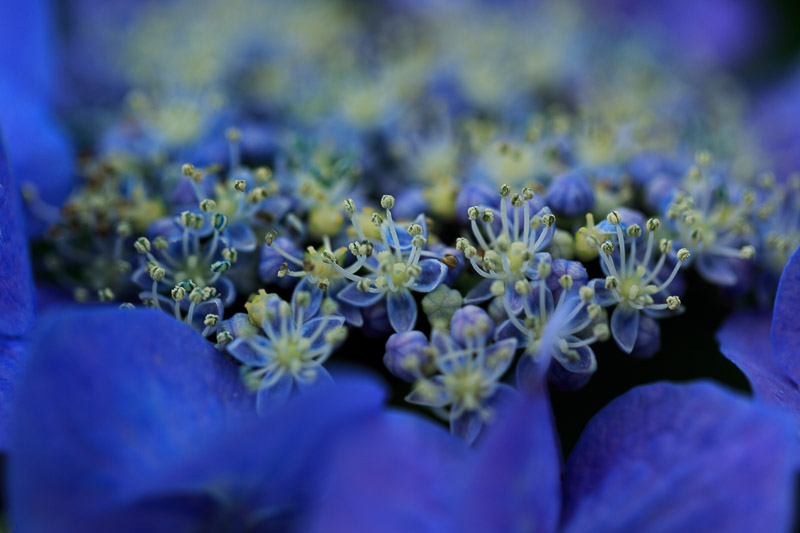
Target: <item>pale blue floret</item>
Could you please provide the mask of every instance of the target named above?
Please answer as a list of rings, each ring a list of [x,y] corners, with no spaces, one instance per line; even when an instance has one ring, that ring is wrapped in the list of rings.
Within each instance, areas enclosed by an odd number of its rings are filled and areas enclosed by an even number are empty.
[[[530,293],[525,297],[523,314],[519,316],[508,314],[508,319],[499,326],[495,334],[496,339],[516,338],[524,351],[516,367],[517,384],[520,388],[535,390],[547,375],[559,385],[571,388],[584,384],[597,368],[596,358],[590,344],[608,338],[608,329],[597,305],[592,303],[595,292],[588,286],[574,287],[572,277],[566,274],[560,277],[561,290],[556,300],[544,280],[530,283]],[[551,365],[554,360],[558,365]]]
[[[387,219],[374,214],[373,221],[380,229],[381,243],[372,243],[366,236],[355,215],[355,207],[351,200],[345,201],[345,208],[349,215],[359,240],[350,244],[349,249],[357,261],[346,267],[341,266],[334,254],[328,252],[322,256],[343,277],[352,282],[337,294],[338,299],[356,307],[370,308],[385,298],[390,323],[396,332],[412,330],[416,324],[418,311],[412,292],[429,293],[444,282],[448,270],[440,255],[425,249],[427,241],[427,226],[424,215],[419,215],[407,230],[398,227],[392,218],[391,209],[394,204],[394,198],[385,195],[382,202]]]
[[[544,260],[549,262],[549,255],[543,252],[552,240],[555,229],[555,217],[547,206],[536,212],[532,212],[533,190],[527,187],[519,194],[511,195],[509,187],[504,184],[500,190],[501,198],[499,220],[497,220],[493,209],[474,206],[469,208],[468,213],[477,248],[464,238],[458,239],[457,248],[470,262],[473,268],[483,279],[465,298],[465,303],[480,303],[494,296],[502,296],[513,313],[518,314],[522,309],[522,295],[517,286],[539,278],[538,265]],[[478,249],[484,253],[479,256]]]
[[[642,228],[637,224],[631,224],[623,231],[622,215],[617,211],[612,211],[606,220],[615,230],[615,239],[599,240],[595,237],[588,237],[590,243],[597,249],[606,278],[592,280],[588,285],[594,290],[596,303],[603,307],[616,306],[611,317],[611,333],[622,350],[629,354],[633,351],[639,333],[639,318],[642,311],[655,318],[663,316],[669,311],[678,311],[682,303],[677,296],[669,295],[668,290],[684,263],[688,261],[690,254],[684,247],[675,254],[677,260],[668,275],[664,269],[672,251],[672,241],[663,238],[656,245],[655,234],[661,223],[656,219],[651,219],[646,222],[647,241],[638,247],[642,234]],[[656,253],[661,256],[656,260]]]
[[[455,313],[451,321],[451,335],[434,329],[431,340],[432,356],[436,374],[430,377],[419,374],[413,391],[405,398],[409,402],[432,407],[438,410],[449,419],[451,432],[470,443],[474,441],[486,423],[492,420],[498,410],[515,392],[511,387],[499,382],[513,362],[518,340],[511,338],[487,345],[494,331],[494,324],[486,312],[474,306],[466,306]]]
[[[665,214],[670,228],[675,234],[676,244],[692,248],[695,268],[705,280],[711,283],[724,286],[734,286],[740,281],[735,262],[752,259],[755,255],[755,229],[751,223],[754,198],[752,193],[733,186],[722,177],[711,175],[706,160],[710,156],[702,152],[698,155],[699,165],[690,168],[684,183],[684,189],[676,193],[665,209]]]
[[[212,223],[210,239],[204,238],[204,216],[186,211],[180,215],[180,232],[171,234],[166,237],[158,236],[151,242],[145,237],[138,238],[135,244],[136,251],[142,256],[142,265],[133,273],[132,280],[141,288],[150,290],[140,295],[146,300],[152,302],[154,307],[159,308],[161,299],[157,295],[170,294],[181,282],[191,282],[194,288],[207,291],[208,297],[218,297],[226,307],[232,304],[237,296],[234,285],[224,273],[233,266],[236,260],[236,254],[222,235],[218,224]],[[190,296],[191,288],[185,295]]]
[[[245,381],[257,391],[257,408],[261,414],[284,404],[295,389],[302,391],[317,384],[331,381],[331,377],[323,365],[342,341],[346,332],[344,328],[344,317],[327,313],[315,318],[306,315],[309,297],[306,292],[290,304],[273,294],[259,297],[249,304],[250,316],[262,318],[260,325],[263,335],[242,335],[226,346],[227,351],[245,366],[243,370]]]

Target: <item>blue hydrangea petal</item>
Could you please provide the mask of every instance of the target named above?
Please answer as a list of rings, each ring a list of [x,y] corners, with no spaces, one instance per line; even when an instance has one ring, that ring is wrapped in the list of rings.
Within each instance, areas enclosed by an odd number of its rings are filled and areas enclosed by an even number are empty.
[[[433,533],[451,530],[453,513],[462,511],[456,508],[453,494],[468,456],[468,447],[440,427],[410,414],[392,413],[372,423],[350,432],[338,448],[331,462],[333,466],[327,495],[311,519],[310,532],[347,533],[355,531],[379,531],[383,533],[404,533],[409,531]]]
[[[505,292],[503,298],[504,307],[507,306],[507,311],[509,311],[515,316],[521,312],[524,306],[524,300],[527,295],[523,295],[518,293],[515,288],[515,283],[507,282],[505,286]]]
[[[510,319],[502,322],[496,329],[494,335],[495,340],[499,340],[513,338],[517,340],[520,347],[524,347],[528,340],[527,335],[514,326]]]
[[[562,352],[557,346],[553,346],[551,353],[553,358],[565,369],[572,373],[591,374],[597,369],[597,364],[594,352],[590,346],[582,346],[570,349],[577,353],[578,357],[573,359]],[[565,339],[569,342],[578,342],[580,339],[570,336]]]
[[[534,255],[533,259],[529,263],[526,272],[527,277],[531,280],[536,280],[540,279],[538,268],[540,263],[544,262],[550,265],[552,270],[553,260],[551,254],[547,252],[539,252]]]
[[[259,203],[258,208],[259,215],[255,217],[255,221],[265,221],[273,223],[282,220],[285,215],[289,212],[292,206],[292,200],[282,196],[271,196]]]
[[[571,217],[584,214],[593,208],[595,200],[594,190],[588,178],[579,172],[570,172],[554,179],[548,188],[546,198],[547,203],[557,212]]]
[[[236,290],[232,281],[227,276],[221,276],[214,284],[214,286],[217,291],[217,296],[222,302],[224,307],[228,307],[233,304],[236,298]]]
[[[303,324],[301,331],[301,336],[306,339],[315,338],[311,344],[310,349],[315,350],[327,344],[326,334],[331,331],[343,327],[345,321],[343,316],[333,315],[335,316],[323,316],[315,318]]]
[[[554,310],[554,302],[553,293],[547,288],[546,284],[534,283],[531,286],[532,292],[526,296],[533,315],[541,315],[541,303],[542,299],[540,295],[540,291],[544,291],[544,302],[546,314],[549,316],[553,314]]]
[[[414,329],[417,319],[418,312],[417,305],[410,291],[406,290],[399,290],[401,291],[387,293],[387,310],[390,323],[396,332],[407,331]]]
[[[410,287],[413,291],[425,293],[432,291],[442,284],[447,276],[448,270],[447,266],[442,262],[436,259],[424,259],[417,264],[421,267],[421,272]]]
[[[486,377],[493,380],[498,380],[504,375],[515,359],[514,357],[517,347],[517,340],[514,338],[510,338],[497,342],[487,348],[484,352],[484,368]]]
[[[491,291],[492,279],[481,279],[478,284],[473,287],[467,294],[464,299],[464,304],[480,304],[494,297]]]
[[[356,281],[349,284],[337,294],[337,298],[354,306],[363,308],[373,306],[386,296],[386,292],[377,292],[373,293],[359,290]]]
[[[214,314],[218,316],[221,321],[224,317],[224,311],[223,302],[218,298],[213,298],[196,304],[193,313],[191,326],[196,330],[201,332],[206,328],[204,321],[207,314]],[[168,314],[172,314],[172,309],[175,301],[160,294],[159,299],[169,300],[168,307],[162,303],[163,308]]]
[[[226,236],[229,240],[229,245],[236,249],[238,252],[247,253],[254,251],[256,248],[257,242],[255,234],[249,224],[243,222],[230,225],[227,229]]]
[[[146,483],[148,478],[195,450],[199,442],[220,435],[228,425],[252,415],[252,400],[242,387],[237,365],[221,355],[195,331],[163,313],[151,310],[118,310],[100,307],[66,311],[44,317],[33,334],[29,360],[18,382],[17,401],[26,408],[14,411],[9,432],[14,459],[9,464],[9,477],[14,495],[10,506],[15,525],[24,530],[87,530],[83,527],[69,528],[70,521],[94,514],[126,498]]]
[[[695,263],[698,271],[705,280],[711,283],[722,286],[731,286],[736,285],[738,279],[736,273],[731,264],[731,258],[715,256],[707,253],[698,255]]]
[[[226,351],[242,364],[250,366],[263,366],[267,361],[266,355],[257,348],[271,349],[271,343],[267,338],[260,335],[255,335],[247,338],[237,338],[225,347]]]
[[[379,418],[384,391],[378,383],[366,378],[340,377],[335,385],[322,383],[293,398],[282,408],[246,426],[217,437],[216,441],[207,446],[197,443],[197,452],[162,475],[154,484],[164,495],[183,494],[214,494],[223,507],[215,518],[220,521],[214,530],[229,531],[236,523],[246,522],[240,530],[275,531],[296,531],[325,494],[328,467],[331,463],[324,461],[343,437],[349,438],[365,423]],[[199,512],[194,530],[209,529],[209,521]]]
[[[4,137],[8,163],[18,183],[28,182],[35,186],[41,200],[49,205],[61,206],[74,185],[74,150],[67,135],[52,116],[46,103],[37,98],[35,94],[18,84],[18,80],[4,78],[0,63],[0,116],[2,120],[2,133]],[[47,229],[48,223],[25,209],[25,228],[29,236],[39,236]],[[23,45],[16,43],[8,49],[15,51],[25,49]]]
[[[747,377],[757,398],[766,403],[784,408],[795,420],[798,428],[800,428],[800,387],[786,372],[774,354],[769,330],[773,326],[770,315],[752,312],[743,312],[728,317],[717,334],[721,353],[735,364]]]
[[[291,303],[295,318],[297,320],[299,307],[297,304],[297,296],[300,291],[304,291],[309,293],[310,299],[309,303],[303,310],[304,319],[307,320],[317,315],[319,311],[325,292],[319,288],[316,284],[310,282],[308,278],[304,277],[295,287],[292,295],[292,299]]]
[[[465,442],[470,445],[475,441],[483,428],[483,419],[479,411],[470,411],[466,410],[459,413],[453,410],[450,415],[450,421],[449,419],[451,433]]]
[[[334,299],[338,305],[338,312],[344,317],[347,324],[355,328],[359,328],[363,326],[364,322],[363,317],[359,308],[339,299],[337,295]]]
[[[278,278],[278,273],[282,263],[286,262],[286,259],[272,247],[265,244],[259,248],[259,263],[258,268],[259,278],[263,281],[269,283],[276,283],[283,287],[290,286],[297,282],[297,278],[293,276],[285,276],[282,278]],[[273,243],[291,255],[301,260],[305,256],[292,239],[284,237],[278,237]]]
[[[550,407],[544,391],[541,387],[537,393],[516,398],[496,420],[496,424],[485,429],[485,438],[478,446],[478,454],[475,462],[468,471],[457,518],[459,527],[454,530],[469,531],[511,531],[526,530],[547,533],[555,533],[558,524],[561,494],[560,477],[560,460]]]
[[[294,381],[291,375],[285,374],[279,378],[276,382],[269,385],[266,384],[274,379],[274,373],[268,372],[264,377],[257,393],[256,406],[259,415],[264,416],[277,410],[285,405],[291,395],[294,384]]]
[[[450,400],[446,387],[444,386],[442,376],[435,376],[428,381],[428,384],[435,393],[434,398],[421,394],[416,386],[405,398],[408,402],[420,405],[423,405],[436,408],[445,406]]]
[[[636,388],[613,401],[591,420],[567,462],[564,475],[565,496],[564,531],[570,533],[592,530],[596,532],[645,531],[657,533],[675,531],[787,531],[792,521],[795,438],[787,421],[766,407],[750,402],[707,381],[686,385],[659,383]]]
[[[411,250],[413,237],[409,234],[407,230],[395,224],[395,230],[399,241],[396,242],[392,234],[390,225],[386,224],[386,225],[381,226],[380,230],[383,238],[389,243],[391,249],[405,251]]]
[[[460,219],[466,220],[468,208],[476,205],[481,208],[491,208],[499,210],[499,202],[500,198],[496,189],[481,181],[474,181],[464,184],[459,191],[456,200],[456,216]]]
[[[543,225],[536,233],[536,240],[538,240],[543,233],[545,235],[537,251],[547,248],[552,240],[556,228],[555,224],[551,226]],[[536,216],[542,217],[553,213],[548,206],[543,206],[538,212]]]
[[[24,360],[28,344],[26,340],[18,339],[0,338],[0,451],[7,451],[8,443],[8,428],[14,405],[16,386],[20,369]]]
[[[648,358],[656,354],[660,348],[660,327],[658,322],[649,316],[650,314],[645,311],[644,315],[640,317],[637,338],[634,348],[630,355],[639,358]],[[676,312],[672,311],[673,315]]]
[[[21,200],[16,183],[12,179],[6,154],[0,136],[0,307],[3,311],[3,318],[0,322],[0,336],[17,336],[25,334],[32,326],[35,318],[35,293],[32,278],[28,248],[21,208]]]
[[[410,186],[395,194],[396,198],[396,204],[392,211],[394,217],[402,219],[410,219],[416,216],[418,213],[427,211],[428,205],[425,195],[425,191],[422,187],[416,186]]]
[[[643,228],[645,227],[646,218],[640,211],[625,207],[619,206],[614,209],[621,215],[621,220],[620,227],[625,234],[630,225],[636,224]],[[607,219],[604,217],[596,226],[596,228],[608,234],[615,244],[617,244],[616,227],[609,223]],[[641,240],[643,236],[637,238]],[[616,256],[620,254],[613,254]]]
[[[0,5],[0,76],[12,79],[24,87],[27,92],[34,94],[45,103],[53,95],[55,66],[54,61],[54,24],[51,2],[44,0],[32,0],[19,5],[7,4]]]
[[[334,380],[330,373],[323,366],[318,366],[315,370],[314,374],[311,378],[299,376],[295,379],[295,383],[299,391],[305,394],[307,394],[316,388],[329,386],[333,384]]]
[[[428,233],[427,218],[424,213],[419,213],[414,219],[413,223],[419,225],[422,229],[421,235],[426,241],[429,235]]]
[[[236,313],[230,318],[222,321],[220,328],[221,330],[228,331],[233,337],[235,339],[242,337],[251,337],[258,334],[258,329],[250,320],[248,313]]]
[[[800,287],[800,249],[793,254],[783,271],[779,284],[773,312],[773,322],[771,335],[775,356],[778,362],[795,382],[800,382],[800,356],[798,356],[798,346],[800,346]]]
[[[611,317],[611,333],[620,348],[627,353],[631,353],[635,345],[638,334],[639,311],[622,304],[620,304],[615,309]]]
[[[424,352],[429,346],[427,337],[422,333],[418,331],[409,331],[394,334],[390,336],[385,345],[385,353],[383,359],[384,364],[393,375],[407,382],[412,383],[417,379],[417,375],[408,369],[407,362],[413,357],[417,362],[415,366],[419,366],[425,358]]]
[[[537,390],[542,387],[549,368],[551,363],[551,358],[542,354],[537,354],[533,355],[526,352],[518,360],[515,372],[515,378],[517,387],[522,391]]]
[[[403,251],[407,251],[411,250],[413,237],[408,233],[407,228],[397,224],[395,224],[395,229],[397,233],[399,246],[399,250]],[[391,227],[387,224],[382,226],[380,232],[393,249],[398,249],[394,237],[391,232]],[[427,222],[424,214],[421,213],[416,216],[413,223],[420,225],[422,229],[422,237],[427,240],[428,236]]]

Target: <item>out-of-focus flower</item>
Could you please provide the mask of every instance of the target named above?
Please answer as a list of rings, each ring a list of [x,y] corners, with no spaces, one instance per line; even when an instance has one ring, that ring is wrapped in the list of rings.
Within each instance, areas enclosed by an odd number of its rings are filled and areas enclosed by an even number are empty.
[[[246,306],[252,323],[259,326],[265,335],[248,335],[237,338],[226,347],[227,351],[245,366],[242,373],[246,383],[257,392],[256,404],[259,413],[266,413],[284,404],[295,389],[306,391],[312,387],[333,381],[323,365],[346,336],[343,317],[334,313],[336,306],[332,301],[323,301],[321,316],[315,316],[317,311],[310,309],[311,295],[304,291],[296,292],[291,305],[274,294],[268,294],[262,290]]]
[[[53,99],[59,87],[56,77],[54,25],[51,2],[47,0],[34,0],[22,4],[4,3],[0,8],[0,120],[11,167],[29,202],[28,223],[28,234],[39,236],[49,222],[53,222],[50,206],[60,206],[72,188],[74,155],[72,146],[53,114]]]
[[[487,423],[497,418],[505,406],[517,393],[509,386],[499,382],[512,363],[517,347],[517,339],[511,338],[488,344],[494,329],[493,321],[485,311],[475,306],[466,306],[455,312],[450,323],[450,335],[437,329],[432,333],[430,358],[435,368],[435,375],[425,375],[425,361],[422,357],[408,362],[417,363],[409,368],[417,377],[414,389],[405,399],[410,402],[443,410],[447,415],[452,433],[470,443],[474,441]]]
[[[593,303],[595,292],[590,287],[573,285],[573,278],[566,274],[561,277],[562,290],[555,302],[552,291],[542,281],[530,283],[530,292],[524,300],[523,313],[519,317],[512,315],[497,328],[496,338],[516,338],[524,351],[517,365],[516,372],[518,386],[527,389],[540,387],[545,374],[561,386],[572,388],[584,384],[597,368],[597,363],[591,344],[609,338],[608,326],[599,306]]]
[[[608,404],[588,425],[561,473],[549,405],[541,393],[516,401],[472,452],[464,452],[442,434],[409,426],[378,428],[353,436],[335,458],[329,494],[313,517],[313,531],[497,531],[532,530],[546,532],[619,531],[784,531],[791,525],[793,504],[791,494],[794,475],[794,438],[787,420],[763,406],[756,405],[705,381],[686,385],[658,383],[637,388]]]
[[[717,334],[721,352],[741,369],[748,378],[757,398],[765,403],[786,409],[794,418],[796,425],[800,427],[800,355],[798,348],[800,329],[800,263],[800,251],[796,251],[783,271],[771,318],[767,313],[752,311],[741,312],[728,318]]]
[[[18,369],[24,354],[27,335],[34,323],[35,317],[35,296],[19,192],[10,171],[1,135],[0,138],[0,306],[3,310],[3,319],[0,323],[0,448],[7,447],[7,428],[10,411],[14,401]]]
[[[19,409],[15,410],[11,433],[12,459],[9,464],[11,524],[25,531],[188,531],[202,529],[272,531],[293,527],[307,514],[309,505],[320,497],[323,482],[325,450],[335,442],[337,433],[365,415],[377,413],[382,393],[375,384],[365,381],[320,389],[260,420],[254,417],[251,398],[243,389],[236,366],[188,327],[150,310],[125,311],[102,308],[67,312],[46,317],[34,337],[30,358],[19,387]]]

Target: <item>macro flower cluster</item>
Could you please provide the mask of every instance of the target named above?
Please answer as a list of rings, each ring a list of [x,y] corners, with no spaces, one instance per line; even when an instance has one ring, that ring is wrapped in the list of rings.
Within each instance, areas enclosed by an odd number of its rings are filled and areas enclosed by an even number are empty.
[[[175,0],[163,2],[32,1],[0,8],[0,447],[6,455],[2,516],[12,531],[542,531],[790,531],[795,522],[800,410],[800,111],[783,86],[761,95],[730,78],[735,66],[758,60],[759,9],[745,0],[675,1],[672,10],[649,2],[426,0],[345,1]],[[646,374],[642,369],[679,368],[681,350],[693,356],[690,373]]]

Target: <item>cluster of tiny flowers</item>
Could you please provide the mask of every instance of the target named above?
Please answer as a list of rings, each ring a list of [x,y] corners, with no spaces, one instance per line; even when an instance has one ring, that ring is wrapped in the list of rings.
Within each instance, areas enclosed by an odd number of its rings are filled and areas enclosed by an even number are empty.
[[[50,227],[38,244],[39,271],[79,301],[155,308],[196,329],[222,353],[242,363],[242,380],[256,392],[257,410],[264,412],[314,385],[333,379],[336,359],[361,359],[362,339],[385,343],[386,370],[410,384],[409,402],[427,405],[448,420],[452,431],[471,443],[512,391],[548,385],[570,391],[584,385],[604,362],[594,351],[618,349],[635,357],[651,357],[659,351],[661,319],[680,314],[692,301],[689,270],[730,297],[772,301],[779,273],[800,241],[800,178],[780,180],[768,172],[741,175],[735,150],[714,155],[699,146],[693,158],[675,150],[676,139],[700,139],[712,146],[727,146],[726,127],[710,117],[698,135],[694,121],[654,121],[650,110],[664,108],[663,95],[647,92],[622,103],[616,94],[629,80],[630,71],[615,72],[588,93],[569,94],[560,105],[542,105],[553,91],[534,82],[521,91],[518,82],[492,90],[493,64],[477,79],[449,56],[445,62],[467,83],[451,94],[402,61],[383,72],[354,70],[341,73],[344,83],[333,84],[307,72],[308,83],[291,79],[293,69],[277,69],[277,86],[305,86],[291,101],[259,102],[235,93],[229,114],[210,104],[216,95],[180,96],[159,102],[159,90],[131,95],[132,114],[98,137],[96,149],[82,166],[82,180],[59,208],[43,200],[45,191],[25,182],[21,189],[30,216]],[[249,116],[280,109],[270,127]],[[654,67],[635,63],[661,84],[670,81]],[[439,101],[442,90],[453,107],[422,106],[418,102]],[[729,106],[712,95],[709,108]],[[579,100],[586,109],[569,112]]]

